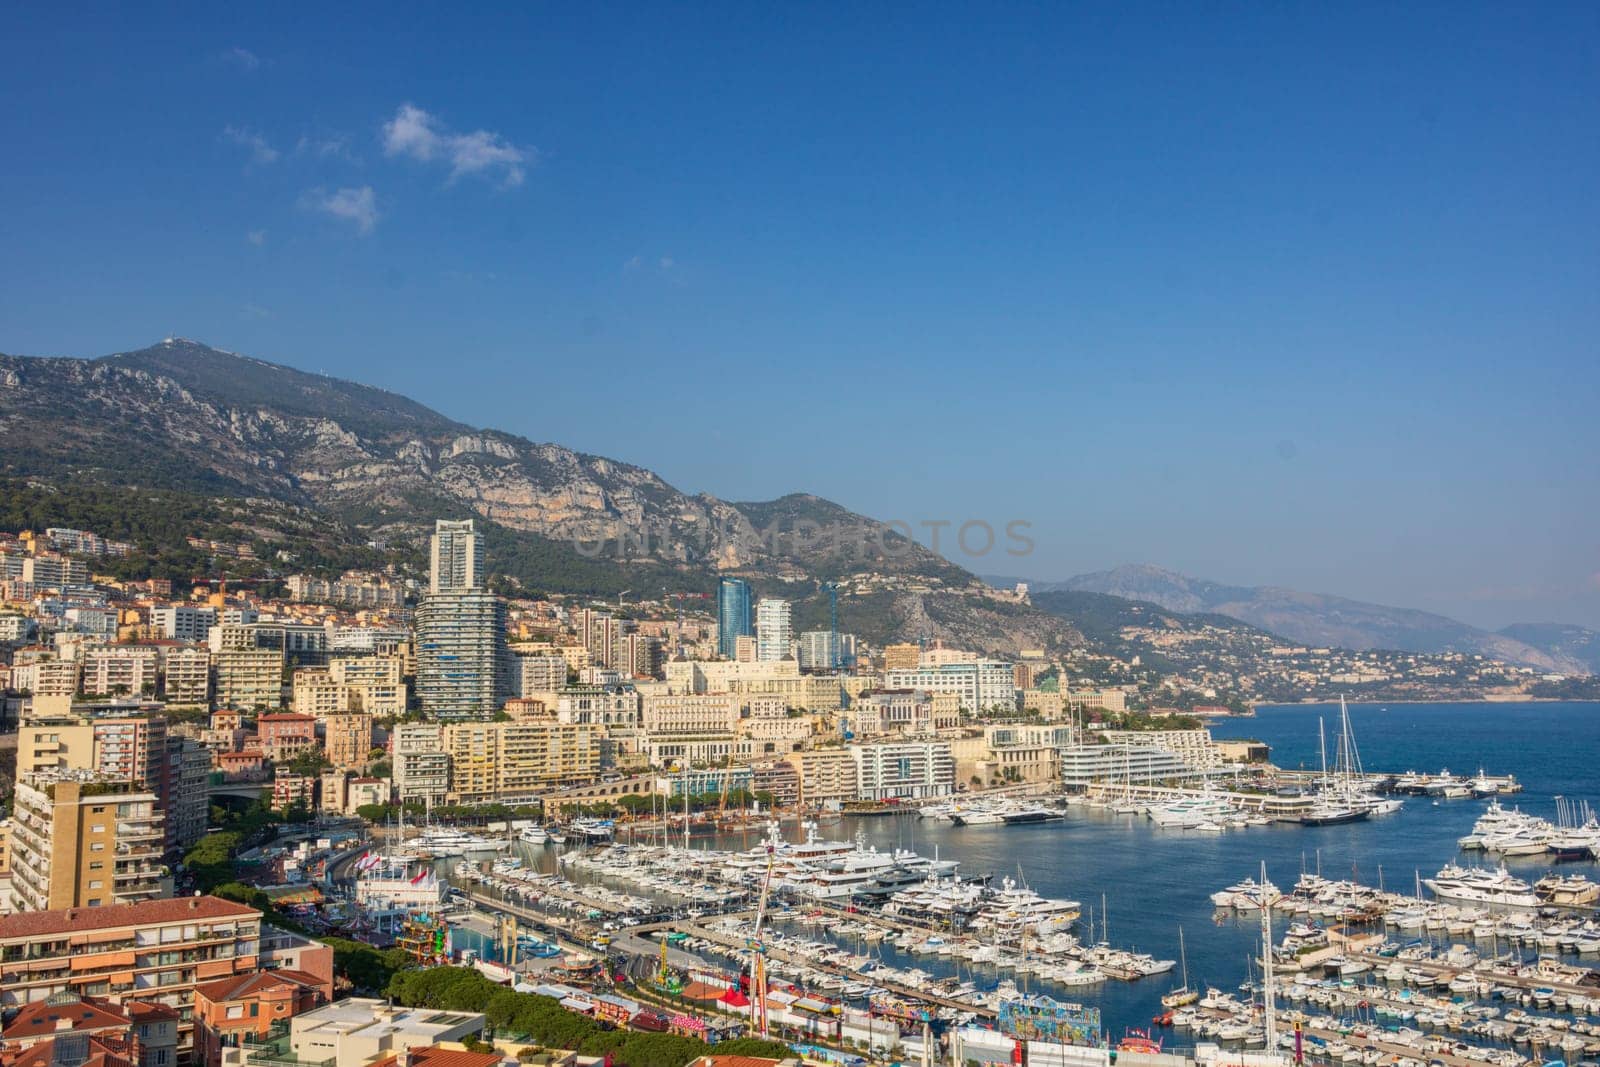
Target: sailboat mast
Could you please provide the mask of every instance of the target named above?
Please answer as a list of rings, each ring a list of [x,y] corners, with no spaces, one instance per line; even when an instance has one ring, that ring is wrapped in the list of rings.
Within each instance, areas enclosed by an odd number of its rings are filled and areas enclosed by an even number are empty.
[[[1275,1054],[1277,1049],[1272,964],[1271,908],[1277,901],[1268,895],[1266,869],[1263,861],[1260,880],[1263,950],[1263,981],[1266,1047],[1270,1054]]]
[[[1321,778],[1324,788],[1327,783],[1327,760],[1324,724],[1322,717],[1319,716],[1319,748],[1321,768]]]

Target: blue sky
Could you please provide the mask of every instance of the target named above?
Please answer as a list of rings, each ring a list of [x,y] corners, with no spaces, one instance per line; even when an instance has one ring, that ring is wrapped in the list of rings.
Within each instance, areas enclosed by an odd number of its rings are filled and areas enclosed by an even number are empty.
[[[176,335],[402,391],[460,419],[651,466],[680,487],[744,500],[810,490],[881,518],[1032,523],[1033,555],[959,560],[979,570],[1051,578],[1141,560],[1228,582],[1285,585],[1444,611],[1484,625],[1547,619],[1600,625],[1600,352],[1600,9],[1592,5],[733,5],[516,5],[499,12],[354,5],[334,11],[18,7],[0,40],[0,351],[97,356]]]

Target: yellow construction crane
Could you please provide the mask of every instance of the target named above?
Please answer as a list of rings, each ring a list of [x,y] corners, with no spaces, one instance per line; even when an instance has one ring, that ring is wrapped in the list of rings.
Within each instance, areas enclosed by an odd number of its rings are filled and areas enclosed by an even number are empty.
[[[727,807],[733,775],[731,767],[724,767],[718,815],[718,821],[723,823],[726,819]]]

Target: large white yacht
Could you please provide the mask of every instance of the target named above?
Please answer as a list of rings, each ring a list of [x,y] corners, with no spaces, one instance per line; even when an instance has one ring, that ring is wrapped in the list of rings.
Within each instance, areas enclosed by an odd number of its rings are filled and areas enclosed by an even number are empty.
[[[1519,908],[1537,908],[1543,903],[1528,883],[1512,875],[1503,867],[1492,869],[1461,867],[1453,864],[1445,866],[1434,878],[1423,881],[1436,898]]]

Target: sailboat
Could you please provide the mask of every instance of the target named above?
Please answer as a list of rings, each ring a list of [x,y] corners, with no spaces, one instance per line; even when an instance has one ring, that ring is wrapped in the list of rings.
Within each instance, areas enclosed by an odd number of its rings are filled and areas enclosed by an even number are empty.
[[[1305,825],[1317,826],[1342,824],[1366,819],[1370,813],[1364,802],[1358,803],[1354,797],[1353,778],[1358,772],[1354,765],[1357,759],[1353,754],[1354,744],[1349,725],[1348,715],[1343,696],[1340,697],[1341,731],[1335,765],[1335,773],[1339,779],[1339,788],[1335,789],[1328,770],[1325,736],[1322,721],[1319,717],[1319,745],[1322,768],[1321,784],[1313,807],[1300,816],[1300,822]]]
[[[1180,950],[1183,984],[1162,997],[1161,1002],[1164,1008],[1173,1009],[1189,1005],[1200,999],[1198,991],[1190,988],[1188,981],[1186,959],[1186,952],[1182,926],[1179,930]]]

